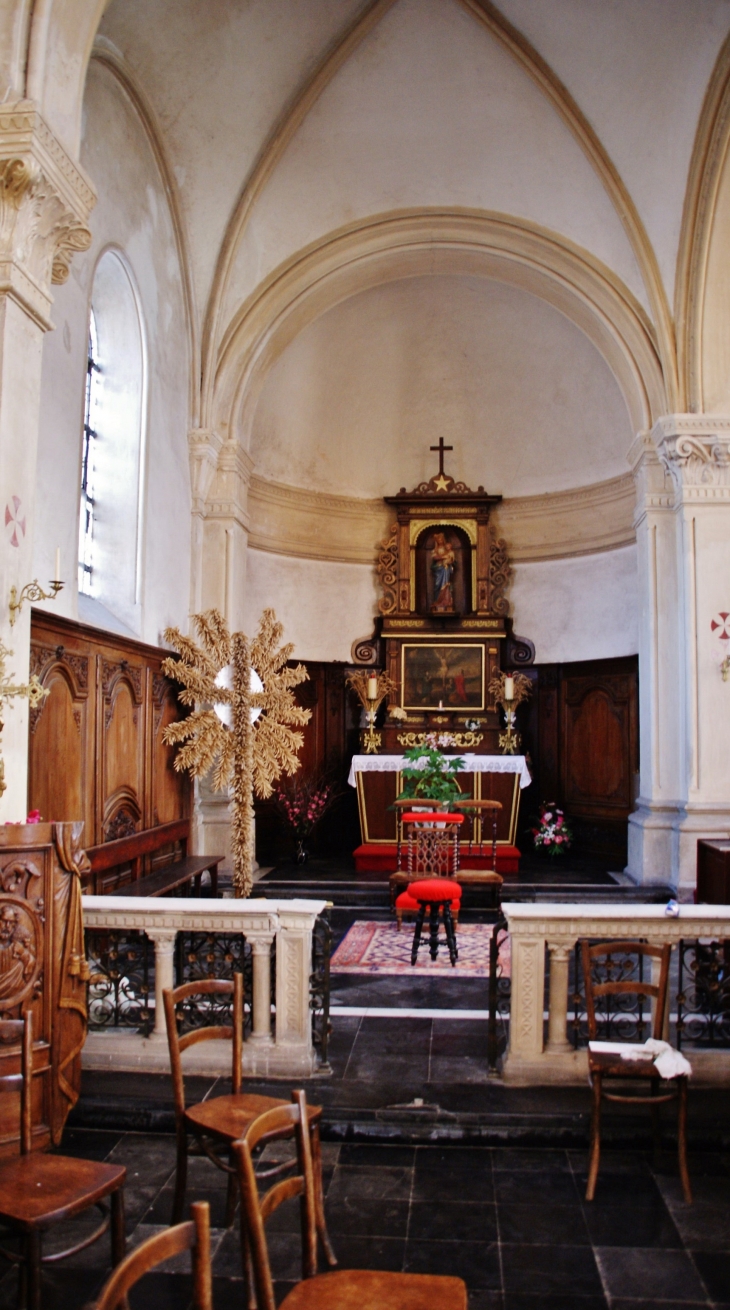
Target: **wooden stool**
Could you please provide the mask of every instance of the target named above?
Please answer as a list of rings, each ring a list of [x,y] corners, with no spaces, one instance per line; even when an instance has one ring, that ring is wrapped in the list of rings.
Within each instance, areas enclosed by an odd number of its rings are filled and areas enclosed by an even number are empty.
[[[415,967],[426,911],[428,910],[430,918],[429,948],[431,959],[436,961],[438,952],[438,935],[439,915],[443,914],[447,945],[452,967],[455,967],[458,955],[451,911],[452,900],[460,901],[461,889],[452,879],[444,878],[422,879],[410,885],[409,893],[419,905],[415,928],[411,957],[411,964]]]
[[[306,1099],[303,1091],[293,1092],[296,1104],[272,1110],[254,1121],[242,1139],[234,1144],[233,1153],[236,1160],[242,1203],[242,1246],[250,1251],[259,1310],[276,1310],[276,1301],[266,1241],[265,1222],[287,1198],[301,1197],[301,1225],[304,1267],[310,1275],[285,1295],[279,1310],[386,1310],[467,1310],[467,1288],[462,1280],[452,1276],[414,1274],[376,1270],[349,1269],[321,1274],[316,1271],[315,1191],[312,1162],[306,1125]],[[287,1130],[296,1132],[299,1166],[298,1176],[277,1183],[261,1197],[251,1155],[257,1144]]]
[[[111,1228],[112,1264],[116,1266],[124,1258],[125,1244],[123,1190],[126,1174],[125,1166],[90,1161],[32,1151],[32,1097],[33,1061],[32,1015],[29,1011],[23,1020],[0,1021],[0,1040],[7,1041],[20,1037],[22,1041],[21,1073],[0,1076],[0,1092],[21,1086],[21,1111],[20,1156],[0,1161],[0,1218],[21,1235],[25,1247],[22,1260],[9,1252],[3,1252],[12,1262],[21,1263],[27,1285],[26,1310],[41,1310],[42,1236],[47,1229],[97,1205],[105,1214],[104,1199],[110,1198],[111,1212],[90,1236],[65,1251],[45,1257],[47,1262],[55,1262],[83,1250]]]

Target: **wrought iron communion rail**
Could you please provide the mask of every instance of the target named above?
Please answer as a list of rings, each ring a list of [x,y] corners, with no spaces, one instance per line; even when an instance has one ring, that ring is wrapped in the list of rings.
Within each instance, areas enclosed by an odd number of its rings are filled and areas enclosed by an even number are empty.
[[[244,1071],[259,1076],[310,1076],[318,1063],[313,1038],[313,1015],[325,1062],[329,1029],[328,950],[316,921],[326,907],[326,902],[256,898],[221,900],[84,896],[83,907],[91,972],[89,987],[89,1036],[82,1056],[88,1068],[128,1067],[158,1069],[166,1067],[166,1038],[162,994],[165,989],[198,978],[244,976],[246,1039],[244,1046]],[[226,1018],[226,1005],[212,1013],[207,998],[192,997],[185,1007],[183,1022],[187,1028]],[[317,975],[316,1000],[312,1003],[313,975]],[[119,1036],[113,1045],[105,1039],[110,1032]]]

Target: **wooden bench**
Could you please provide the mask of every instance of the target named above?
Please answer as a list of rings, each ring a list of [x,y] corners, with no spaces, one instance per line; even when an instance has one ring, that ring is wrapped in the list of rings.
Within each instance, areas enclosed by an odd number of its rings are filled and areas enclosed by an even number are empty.
[[[212,896],[217,896],[218,867],[224,856],[187,856],[187,848],[190,837],[190,820],[178,820],[87,849],[91,870],[84,878],[84,891],[91,894],[133,896],[159,896],[193,883],[196,895],[200,895],[202,874],[207,871],[210,875]]]

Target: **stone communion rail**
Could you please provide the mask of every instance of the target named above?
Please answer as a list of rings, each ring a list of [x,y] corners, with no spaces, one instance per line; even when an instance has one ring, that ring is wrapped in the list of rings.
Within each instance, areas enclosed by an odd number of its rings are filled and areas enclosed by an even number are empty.
[[[504,903],[502,907],[511,940],[511,980],[509,1039],[504,1068],[504,1081],[515,1084],[582,1083],[587,1078],[587,1052],[577,1044],[577,974],[571,967],[579,940],[643,940],[654,945],[671,944],[674,949],[669,998],[672,1029],[668,1037],[680,1045],[690,1059],[697,1082],[730,1082],[730,906],[682,905],[678,917],[667,916],[662,905],[623,904]],[[616,1039],[635,1040],[634,1034],[625,1037],[617,1023]]]
[[[312,1075],[318,1065],[312,1026],[312,996],[317,994],[316,970],[313,966],[313,945],[326,901],[260,899],[224,900],[98,896],[84,896],[82,902],[91,974],[89,989],[89,1031],[82,1058],[84,1068],[165,1072],[169,1065],[162,991],[189,977],[205,977],[211,963],[220,977],[237,965],[243,969],[246,982],[247,1026],[243,1060],[244,1072],[258,1076],[289,1077]],[[183,1058],[190,1073],[229,1073],[230,1044],[211,1042],[196,1046]],[[154,1005],[147,984],[154,977]]]

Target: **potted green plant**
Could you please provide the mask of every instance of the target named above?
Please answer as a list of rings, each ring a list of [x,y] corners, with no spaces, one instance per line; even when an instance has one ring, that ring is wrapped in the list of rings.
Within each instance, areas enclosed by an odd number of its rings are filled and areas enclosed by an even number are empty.
[[[456,778],[457,773],[465,768],[465,763],[462,757],[446,756],[433,745],[423,745],[411,748],[404,753],[404,759],[408,762],[402,771],[404,783],[402,792],[399,799],[413,798],[416,805],[419,798],[425,800],[439,801],[448,809],[457,798],[464,799],[464,793],[460,791]]]

